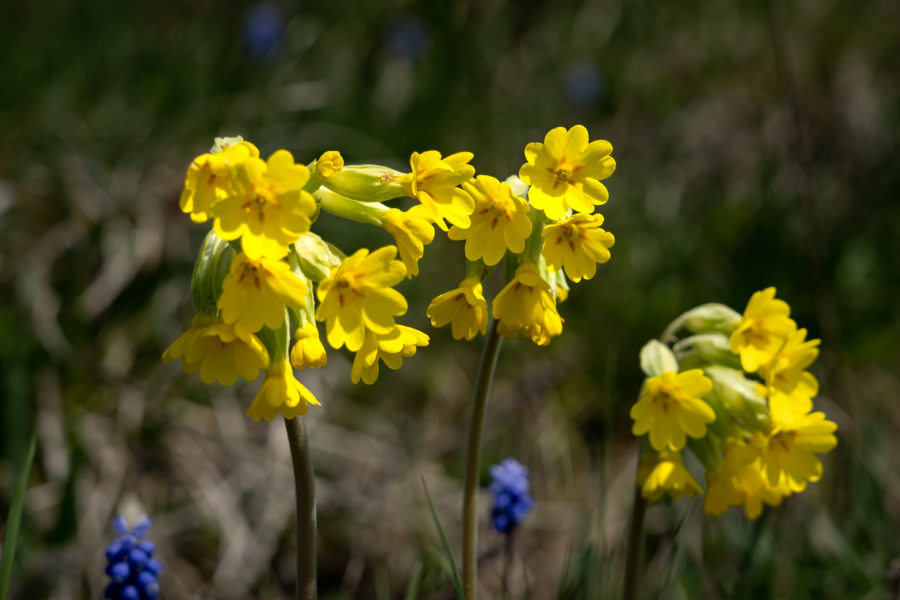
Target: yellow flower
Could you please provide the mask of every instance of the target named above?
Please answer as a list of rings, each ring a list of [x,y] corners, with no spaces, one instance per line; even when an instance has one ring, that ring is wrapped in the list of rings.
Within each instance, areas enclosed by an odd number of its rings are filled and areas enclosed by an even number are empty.
[[[265,162],[258,158],[250,158],[230,169],[232,193],[214,206],[212,212],[214,218],[213,229],[220,238],[230,241],[241,238],[244,252],[251,258],[265,256],[279,258],[287,254],[287,246],[297,240],[299,236],[309,230],[311,217],[316,209],[315,199],[302,188],[309,178],[309,171],[304,165],[294,164],[293,157],[287,150],[278,150]]]
[[[353,383],[358,383],[361,379],[367,384],[373,384],[377,379],[379,372],[379,359],[389,368],[393,370],[399,369],[402,364],[402,359],[414,355],[418,347],[426,346],[430,338],[424,333],[413,328],[397,324],[389,333],[383,335],[367,332],[364,344],[356,353],[351,371],[351,379]]]
[[[316,162],[316,170],[320,176],[326,179],[332,177],[338,173],[343,169],[344,163],[343,156],[337,151],[325,151]]]
[[[542,248],[542,253],[548,264],[558,271],[564,267],[567,277],[576,282],[593,277],[596,271],[596,263],[606,263],[610,258],[609,248],[616,242],[614,236],[600,227],[605,219],[601,214],[576,214],[555,224],[545,226],[541,234],[545,241]]]
[[[435,298],[427,308],[427,315],[430,319],[433,327],[441,327],[450,322],[454,339],[462,339],[471,340],[479,333],[485,335],[488,321],[487,303],[484,297],[482,285],[479,279],[475,277],[467,277],[460,284],[458,288],[444,293]]]
[[[818,382],[814,376],[805,369],[813,363],[818,354],[818,347],[820,340],[805,341],[806,329],[800,329],[790,334],[776,355],[768,362],[759,366],[758,372],[763,378],[766,385],[757,392],[768,397],[770,412],[777,413],[778,420],[790,420],[792,415],[801,416],[810,412],[813,407],[812,399],[818,392]]]
[[[414,152],[410,157],[411,172],[400,177],[395,181],[401,184],[406,194],[416,199],[421,203],[421,207],[414,207],[411,213],[425,218],[436,224],[444,231],[448,230],[445,219],[452,224],[466,229],[470,224],[470,216],[474,209],[474,202],[470,195],[457,186],[473,177],[476,170],[468,163],[474,156],[469,152],[461,152],[442,158],[439,152],[432,150],[422,153]]]
[[[633,435],[640,436],[649,431],[650,443],[655,450],[660,451],[667,449],[678,451],[682,449],[686,442],[686,434],[695,438],[701,438],[706,435],[706,424],[715,422],[715,414],[711,407],[701,399],[712,391],[713,383],[700,369],[693,369],[679,373],[667,371],[655,377],[648,378],[644,383],[639,401],[631,407],[630,416],[635,422],[632,428]]]
[[[254,421],[258,421],[262,418],[268,421],[273,420],[279,412],[287,419],[292,419],[296,416],[304,415],[308,409],[308,404],[321,405],[315,397],[307,388],[294,377],[290,364],[284,360],[272,364],[266,371],[266,377],[262,385],[256,394],[247,413]]]
[[[723,461],[716,470],[707,472],[707,487],[704,502],[704,512],[718,517],[732,507],[743,506],[748,519],[756,519],[761,513],[763,502],[771,506],[778,506],[783,498],[791,493],[786,485],[771,486],[763,475],[761,468],[760,452],[758,448],[735,438],[727,438],[723,448]]]
[[[768,482],[771,486],[776,486],[783,480],[792,491],[799,492],[805,488],[807,481],[818,481],[822,473],[822,465],[816,455],[830,451],[838,444],[834,432],[837,428],[836,423],[826,420],[822,411],[800,416],[794,416],[788,421],[780,421],[774,413],[770,415],[769,433],[762,443],[762,462]]]
[[[608,191],[600,181],[610,176],[615,171],[616,161],[611,157],[612,145],[603,139],[590,142],[585,126],[577,125],[568,130],[562,127],[554,128],[547,133],[543,143],[534,142],[527,145],[525,149],[526,163],[520,168],[519,175],[523,182],[531,186],[528,195],[532,206],[545,212],[548,218],[555,221],[563,218],[570,207],[577,212],[592,213],[595,205],[604,204],[608,199]]]
[[[539,345],[547,345],[551,339],[562,332],[562,320],[557,311],[555,302],[550,292],[550,285],[541,278],[537,266],[532,263],[523,263],[517,270],[513,279],[498,293],[493,302],[493,317],[498,320],[498,331],[503,337],[515,339],[521,331],[530,336],[533,342]]]
[[[332,268],[330,275],[319,284],[317,294],[320,303],[316,312],[316,319],[325,322],[328,342],[335,349],[345,346],[353,353],[362,347],[367,329],[379,335],[388,334],[395,326],[394,317],[404,314],[408,307],[404,297],[391,287],[404,279],[407,270],[401,261],[393,260],[397,253],[396,246],[385,246],[371,253],[366,249],[361,249],[344,260],[339,267]]]
[[[320,339],[318,329],[315,322],[308,321],[294,331],[296,341],[290,353],[290,361],[293,367],[298,369],[323,367],[327,362],[327,357],[325,349]]]
[[[179,202],[182,211],[190,214],[192,220],[199,223],[208,220],[211,208],[220,200],[228,196],[230,188],[229,169],[251,158],[259,157],[259,151],[252,143],[242,141],[217,153],[205,153],[195,158],[188,170],[183,190]]]
[[[748,303],[741,320],[735,326],[729,340],[729,346],[732,352],[740,355],[742,366],[746,372],[754,372],[762,365],[770,361],[779,350],[784,342],[796,329],[796,324],[790,317],[790,308],[786,302],[774,298],[776,291],[773,286],[754,293]]]
[[[652,502],[659,501],[666,492],[674,499],[702,494],[702,490],[684,466],[679,452],[664,451],[646,461],[643,456],[637,478],[637,484],[641,489],[641,495],[646,499]]]
[[[259,331],[264,325],[275,330],[285,323],[285,305],[299,310],[305,306],[308,291],[305,283],[292,272],[289,265],[281,260],[264,257],[254,260],[242,253],[237,255],[233,260],[228,274],[223,281],[218,306],[226,323],[239,323],[252,332]]]
[[[400,257],[407,269],[408,278],[419,274],[418,261],[424,254],[424,246],[430,244],[434,238],[434,229],[428,220],[416,217],[410,210],[405,212],[392,208],[380,216],[382,227],[393,236],[399,249]]]
[[[455,226],[450,229],[449,236],[452,240],[466,240],[465,255],[471,261],[482,259],[486,265],[495,265],[502,259],[507,249],[517,254],[523,252],[526,240],[532,231],[532,222],[528,216],[529,206],[525,200],[514,195],[508,183],[501,183],[495,177],[480,175],[474,181],[463,183],[463,188],[471,195],[475,202],[475,208],[471,218],[471,227],[463,228]]]
[[[190,329],[176,340],[163,354],[163,361],[167,363],[182,357],[182,368],[185,373],[200,372],[201,380],[208,385],[217,380],[223,386],[232,385],[239,376],[250,382],[258,377],[260,369],[266,367],[269,362],[268,353],[260,340],[241,325],[216,322],[210,317],[205,315],[196,315]]]

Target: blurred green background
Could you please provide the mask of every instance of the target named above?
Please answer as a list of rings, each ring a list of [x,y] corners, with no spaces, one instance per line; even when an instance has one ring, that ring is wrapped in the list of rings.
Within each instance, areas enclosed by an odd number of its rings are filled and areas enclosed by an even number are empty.
[[[824,479],[751,524],[736,510],[719,519],[705,517],[698,499],[655,505],[648,511],[645,596],[669,598],[879,598],[896,594],[900,573],[900,396],[897,295],[900,290],[900,4],[893,0],[809,0],[757,2],[540,1],[251,3],[205,0],[183,2],[46,1],[0,5],[0,374],[0,515],[9,509],[15,472],[32,432],[38,436],[12,598],[99,598],[112,516],[149,513],[164,566],[163,598],[289,598],[293,577],[293,491],[283,425],[250,422],[243,415],[258,384],[211,388],[159,360],[162,352],[189,324],[191,262],[208,227],[193,225],[177,208],[186,166],[219,135],[243,135],[267,154],[283,146],[305,163],[327,149],[339,149],[349,163],[377,162],[404,169],[412,150],[473,151],[476,170],[505,178],[523,163],[522,148],[556,126],[584,123],[593,137],[611,140],[618,166],[603,213],[617,239],[612,260],[561,305],[565,334],[543,349],[521,340],[504,345],[488,414],[483,467],[512,455],[531,468],[536,509],[516,538],[514,597],[606,598],[619,595],[637,449],[627,413],[640,387],[637,350],[682,311],[705,301],[721,301],[741,311],[753,291],[775,284],[800,325],[824,340],[815,371],[823,386],[816,405],[839,425],[839,446],[825,458]],[[470,392],[481,343],[461,343],[427,325],[426,303],[463,277],[462,246],[440,234],[421,264],[422,276],[400,286],[411,302],[407,321],[432,335],[432,345],[370,387],[350,385],[348,355],[331,351],[327,368],[301,375],[324,404],[308,417],[319,495],[320,588],[323,598],[400,597],[412,573],[424,568],[423,598],[453,597],[419,478],[424,476],[454,547],[459,549],[463,450]],[[483,597],[499,594],[502,539],[487,527],[488,496],[481,498]],[[384,232],[324,219],[315,228],[347,250],[390,242]]]

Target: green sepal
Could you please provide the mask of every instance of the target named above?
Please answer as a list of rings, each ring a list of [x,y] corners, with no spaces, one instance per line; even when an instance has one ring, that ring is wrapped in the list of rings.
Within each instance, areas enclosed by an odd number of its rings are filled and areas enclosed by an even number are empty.
[[[385,205],[378,202],[366,202],[345,196],[325,187],[321,187],[312,194],[320,208],[336,216],[357,222],[378,226],[382,224],[381,216],[390,209]]]
[[[705,369],[705,374],[713,380],[714,384],[713,395],[725,411],[733,418],[741,422],[745,427],[756,430],[762,430],[768,414],[768,407],[766,399],[756,391],[757,381],[747,379],[742,371],[721,366],[712,366]]]
[[[257,334],[269,353],[270,359],[270,364],[276,364],[284,361],[289,354],[289,344],[290,340],[289,329],[289,318],[287,310],[284,311],[284,321],[281,326],[274,330],[264,326]]]
[[[231,262],[235,252],[228,242],[221,239],[211,230],[207,235],[199,251],[192,275],[191,288],[194,305],[197,312],[212,315],[216,315],[216,305],[222,290],[222,283],[230,268]]]
[[[676,333],[682,329],[686,329],[692,333],[720,333],[727,334],[731,332],[735,324],[741,319],[741,315],[729,307],[719,303],[707,303],[694,308],[682,314],[668,325],[660,339],[666,342],[672,341]]]
[[[325,241],[319,236],[312,232],[306,232],[292,246],[294,255],[297,261],[296,265],[305,277],[314,282],[318,283],[329,276],[332,268],[339,266],[347,256],[335,246]]]
[[[729,340],[727,336],[721,333],[701,333],[682,339],[672,347],[682,369],[698,368],[710,365],[719,365],[739,369],[741,365],[739,356],[732,353],[729,347]]]
[[[405,174],[393,169],[379,165],[345,165],[341,171],[323,182],[323,186],[343,196],[367,203],[374,202],[381,202],[406,196],[403,186],[396,181]]]
[[[654,339],[646,343],[640,352],[640,367],[647,377],[654,377],[666,372],[678,372],[679,366],[676,358],[673,352],[664,344]]]

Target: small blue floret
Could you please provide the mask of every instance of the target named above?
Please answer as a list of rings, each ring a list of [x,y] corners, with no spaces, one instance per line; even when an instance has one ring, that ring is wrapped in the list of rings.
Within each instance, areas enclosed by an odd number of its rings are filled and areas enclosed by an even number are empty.
[[[105,549],[108,561],[106,572],[111,581],[104,591],[104,598],[111,600],[154,600],[159,597],[160,589],[157,577],[162,570],[162,565],[153,556],[156,546],[152,541],[141,539],[149,532],[151,520],[145,516],[130,531],[124,518],[118,517],[113,521],[113,527],[121,535]]]
[[[490,470],[492,479],[489,490],[494,494],[494,504],[491,515],[494,528],[501,533],[509,533],[522,522],[533,506],[533,500],[528,493],[530,484],[528,478],[529,474],[528,469],[515,460],[510,458],[497,465],[492,466]]]

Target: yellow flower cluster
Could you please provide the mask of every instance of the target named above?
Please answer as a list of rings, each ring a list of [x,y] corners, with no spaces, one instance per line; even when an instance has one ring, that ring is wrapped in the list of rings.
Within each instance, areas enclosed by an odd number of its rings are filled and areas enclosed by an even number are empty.
[[[644,497],[654,502],[666,494],[675,497],[704,494],[704,511],[717,516],[734,507],[743,507],[747,516],[752,519],[760,515],[763,504],[777,506],[786,497],[821,479],[823,468],[818,456],[836,447],[836,423],[827,420],[823,412],[813,412],[813,399],[818,392],[818,382],[808,370],[817,357],[819,340],[806,340],[807,330],[797,328],[786,302],[775,298],[775,289],[771,287],[753,294],[742,316],[722,305],[704,305],[682,315],[666,330],[671,335],[684,328],[690,335],[674,342],[672,349],[658,342],[651,342],[642,350],[641,364],[648,376],[637,403],[631,408],[632,432],[637,436],[648,434],[637,481]],[[687,448],[705,469],[706,494],[684,465],[681,453]]]
[[[488,174],[462,181],[460,190],[470,198],[464,201],[459,188],[444,194],[442,206],[457,206],[456,220],[451,219],[449,211],[443,214],[452,225],[448,232],[450,239],[465,241],[465,256],[471,265],[460,287],[436,296],[426,312],[436,328],[451,323],[453,338],[472,339],[478,332],[485,333],[489,314],[481,283],[488,273],[509,254],[515,268],[508,269],[506,284],[493,300],[491,313],[496,320],[499,333],[506,338],[515,338],[523,334],[539,345],[544,345],[561,333],[563,321],[556,306],[566,298],[568,291],[566,277],[576,282],[594,277],[597,263],[608,262],[615,236],[601,228],[604,216],[593,213],[594,207],[607,201],[609,193],[601,182],[616,170],[611,145],[603,140],[590,142],[585,126],[577,125],[569,129],[557,127],[547,133],[543,143],[529,143],[525,149],[526,162],[515,176],[501,182]],[[467,154],[440,168],[431,167],[416,189],[420,195],[429,181],[444,181],[456,185],[462,176],[460,165],[472,158]],[[434,214],[434,201],[427,206],[423,198],[423,206],[412,209],[419,215],[431,215],[432,221],[444,227]]]

